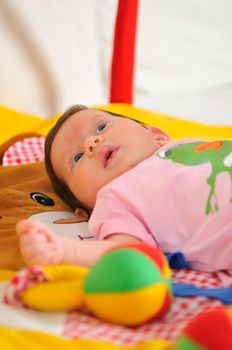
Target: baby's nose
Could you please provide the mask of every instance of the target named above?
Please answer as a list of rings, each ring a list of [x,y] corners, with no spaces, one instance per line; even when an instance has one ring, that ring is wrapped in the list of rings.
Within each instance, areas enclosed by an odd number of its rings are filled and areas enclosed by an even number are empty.
[[[98,144],[102,142],[102,136],[96,135],[95,136],[91,136],[86,139],[85,143],[85,147],[86,151],[88,154],[92,154],[94,152],[95,148]]]

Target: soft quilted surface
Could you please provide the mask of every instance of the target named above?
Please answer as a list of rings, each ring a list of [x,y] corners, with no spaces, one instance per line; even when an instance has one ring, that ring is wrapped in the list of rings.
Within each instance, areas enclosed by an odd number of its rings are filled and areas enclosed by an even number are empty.
[[[175,340],[189,320],[202,311],[209,308],[214,308],[220,305],[219,301],[213,300],[203,297],[192,297],[190,298],[175,298],[170,311],[160,320],[155,322],[151,322],[138,327],[132,328],[113,325],[103,322],[93,317],[84,311],[75,311],[67,313],[62,324],[61,331],[61,335],[67,338],[72,339],[77,337],[82,338],[96,340],[103,340],[120,345],[132,345],[144,340],[158,338],[170,340]],[[4,165],[12,165],[33,162],[43,158],[43,153],[44,137],[39,137],[24,140],[16,143],[6,152],[3,161]],[[177,269],[173,271],[173,278],[174,282],[191,283],[199,287],[207,288],[214,287],[221,287],[219,279],[216,274],[204,273],[186,269]]]

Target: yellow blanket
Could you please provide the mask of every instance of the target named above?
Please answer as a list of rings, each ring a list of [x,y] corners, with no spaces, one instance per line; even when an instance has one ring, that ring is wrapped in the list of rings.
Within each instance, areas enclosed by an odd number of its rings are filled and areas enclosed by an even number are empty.
[[[148,124],[162,128],[174,139],[187,138],[185,137],[201,138],[206,140],[225,139],[232,139],[232,127],[224,126],[220,126],[206,125],[170,116],[156,112],[137,108],[126,104],[111,104],[104,106],[95,106],[98,108],[130,117]],[[55,123],[61,114],[56,115],[50,120],[44,120],[36,116],[19,113],[3,106],[0,106],[1,125],[0,132],[0,145],[11,138],[24,133],[34,133],[45,136],[50,129]]]

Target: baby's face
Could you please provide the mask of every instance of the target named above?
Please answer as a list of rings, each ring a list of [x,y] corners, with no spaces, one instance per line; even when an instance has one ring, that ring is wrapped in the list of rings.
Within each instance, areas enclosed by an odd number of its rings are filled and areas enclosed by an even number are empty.
[[[51,159],[54,170],[59,178],[65,182],[76,197],[89,208],[93,208],[95,204],[97,193],[103,186],[147,158],[168,141],[167,135],[158,129],[148,129],[133,120],[112,115],[106,112],[91,109],[87,109],[76,113],[64,122],[54,139],[51,151]]]

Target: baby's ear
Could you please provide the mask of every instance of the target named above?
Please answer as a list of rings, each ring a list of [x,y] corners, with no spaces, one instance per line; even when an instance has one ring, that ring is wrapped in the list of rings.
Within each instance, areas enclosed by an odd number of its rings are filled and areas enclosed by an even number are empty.
[[[89,214],[84,209],[80,208],[76,208],[75,211],[75,215],[79,218],[84,220],[82,221],[88,221],[89,217]]]
[[[156,142],[161,146],[165,145],[166,144],[171,141],[171,139],[168,134],[161,129],[158,128],[150,125],[146,125],[145,127],[149,130],[150,130],[154,137]]]

